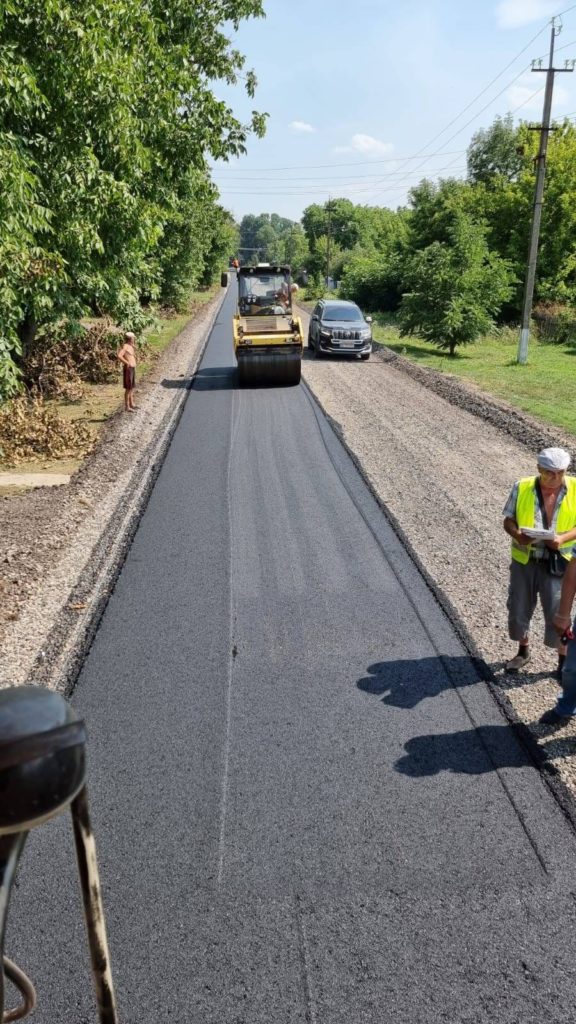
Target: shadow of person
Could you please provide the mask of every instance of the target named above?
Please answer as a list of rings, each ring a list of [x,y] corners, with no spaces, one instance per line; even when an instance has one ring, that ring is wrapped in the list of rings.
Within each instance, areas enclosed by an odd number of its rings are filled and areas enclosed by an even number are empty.
[[[164,378],[160,383],[163,388],[168,389],[181,389],[190,390],[193,383],[193,378],[189,377],[183,377],[178,379],[172,379]]]
[[[194,391],[232,390],[237,390],[239,386],[238,381],[237,368],[234,366],[223,366],[221,367],[207,367],[200,370],[196,373],[192,383],[192,387]]]
[[[357,681],[357,687],[365,693],[381,697],[381,703],[404,709],[413,709],[424,699],[438,696],[441,692],[454,686],[468,686],[478,682],[480,677],[472,659],[467,656],[444,656],[431,658],[382,661],[371,665],[367,669],[369,675]]]
[[[546,735],[543,742],[540,744],[542,748],[546,753],[549,759],[573,757],[576,753],[576,735],[572,734],[568,735],[564,735],[557,737],[554,735]],[[569,728],[573,728],[572,722],[569,726]]]
[[[405,755],[394,764],[395,771],[406,776],[415,777],[431,776],[444,771],[472,775],[481,775],[504,767],[519,768],[535,765],[535,761],[518,740],[510,726],[503,725],[486,725],[450,733],[425,735],[412,738],[405,745]]]

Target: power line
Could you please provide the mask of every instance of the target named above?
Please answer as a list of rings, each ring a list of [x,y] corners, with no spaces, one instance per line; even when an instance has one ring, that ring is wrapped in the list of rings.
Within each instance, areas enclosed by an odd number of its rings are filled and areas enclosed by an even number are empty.
[[[376,197],[390,191],[408,187],[407,177],[416,174],[428,160],[436,156],[446,156],[451,155],[446,146],[492,105],[496,100],[524,74],[530,69],[528,64],[512,80],[447,140],[441,149],[432,154],[424,152],[467,112],[506,72],[546,29],[548,21],[494,78],[450,121],[416,153],[407,157],[391,157],[378,160],[333,164],[270,166],[255,169],[254,176],[240,179],[233,171],[225,172],[234,175],[234,183],[243,179],[249,183],[267,179],[257,177],[258,172],[269,170],[276,171],[309,170],[330,168],[359,167],[393,162],[403,165],[424,155],[420,164],[406,172],[406,177],[398,184],[381,188],[376,191],[370,186],[340,186],[347,191],[355,193],[366,192]],[[328,189],[317,189],[303,185],[300,190],[296,184],[291,188],[292,181],[285,179],[288,187],[278,191],[252,191],[230,189],[224,185],[227,195],[287,195],[326,194]],[[456,159],[443,168],[432,169],[432,173],[439,173],[452,167],[456,160],[465,150],[456,151]],[[512,113],[521,108],[540,92],[540,88],[511,112]],[[296,180],[319,182],[321,178],[297,176]],[[352,181],[372,177],[369,175],[361,175],[352,177]],[[405,172],[399,168],[385,177]],[[561,13],[567,13],[576,8],[575,4]],[[385,179],[381,178],[373,184],[383,184]],[[573,44],[567,44],[561,48],[566,48]],[[223,172],[218,172],[217,176],[221,177]],[[328,175],[332,178],[340,176]]]
[[[546,29],[543,26],[532,38],[498,74],[489,82],[487,86],[470,101],[445,127],[424,146],[422,152],[446,131],[484,95],[491,87],[518,59]],[[500,93],[494,98],[498,98]]]
[[[485,94],[488,90],[518,59],[546,29],[544,25],[532,38],[492,80],[439,132],[431,139],[415,154],[405,157],[390,157],[372,161],[359,161],[347,163],[306,165],[266,166],[255,169],[255,173],[268,170],[281,171],[304,169],[321,169],[334,167],[361,166],[399,161],[403,162],[418,159],[429,146],[446,131],[479,99]],[[432,157],[436,155],[452,155],[444,149],[447,142],[442,148],[434,153],[427,153],[426,157]],[[529,68],[528,64],[520,73],[506,88],[512,84]],[[216,173],[217,178],[224,173],[234,174],[233,169]],[[214,173],[214,168],[209,169]],[[499,98],[500,93],[494,99]]]
[[[427,158],[426,149],[431,145],[446,131],[489,90],[492,85],[505,73],[545,30],[545,25],[531,39],[493,79],[438,133],[418,152]],[[475,115],[447,140],[442,149],[446,146],[478,117],[527,70],[529,66],[527,66],[494,97]],[[375,195],[380,195],[378,191]]]
[[[269,190],[263,189],[253,190],[238,190],[240,191],[227,190],[226,195],[244,196],[245,195],[267,195],[290,196],[297,197],[331,195],[333,191],[332,186],[327,185],[326,188],[299,190],[284,189],[280,190],[273,189]],[[371,196],[374,192],[373,186],[355,187],[343,187],[343,191],[355,195],[365,194]],[[383,194],[393,191],[404,191],[407,186],[405,181],[392,184],[378,191]],[[466,166],[456,169],[459,171],[466,171]]]
[[[298,182],[322,183],[326,181],[335,179],[352,184],[353,182],[368,179],[372,180],[375,184],[398,175],[409,175],[418,173],[418,169],[407,171],[400,168],[392,170],[383,178],[374,174],[353,176],[349,175],[338,176],[334,175],[326,175],[310,177],[304,176],[295,176],[291,178],[275,179],[274,184],[285,184],[289,187],[299,187]],[[223,185],[228,189],[228,185],[232,187],[238,182],[246,182],[250,184],[255,184],[259,181],[271,182],[270,176],[265,176],[250,178],[239,176],[232,181]],[[443,167],[430,167],[431,173],[437,173],[444,169]],[[456,157],[457,161],[467,150],[460,150]],[[302,184],[303,190],[311,186]]]
[[[554,15],[554,18],[559,18],[575,9],[576,9],[576,4]]]
[[[285,171],[302,169],[307,170],[327,168],[354,167],[360,167],[368,165],[401,161],[406,162],[412,160],[419,159],[421,152],[414,155],[405,157],[399,156],[384,158],[380,160],[368,161],[356,161],[348,163],[336,163],[309,165],[305,164],[301,165],[273,166],[255,168],[253,173],[258,173],[262,171]],[[441,150],[436,153],[427,154],[431,158],[437,155],[449,155],[465,152],[465,150],[455,151],[448,153],[443,150]],[[231,169],[217,173],[215,177],[219,177],[224,173],[236,176],[236,172]],[[252,173],[249,169],[245,169],[246,173]],[[213,171],[214,167],[209,169]]]
[[[468,127],[483,113],[527,71],[530,65],[526,65],[518,75],[504,86],[502,90],[489,100],[489,102],[483,107],[447,140],[446,145],[448,145],[454,138]],[[378,191],[375,195],[379,195]]]

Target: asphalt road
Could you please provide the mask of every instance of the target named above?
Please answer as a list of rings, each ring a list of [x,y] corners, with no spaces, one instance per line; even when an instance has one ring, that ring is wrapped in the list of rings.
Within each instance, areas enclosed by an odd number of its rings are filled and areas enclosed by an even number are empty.
[[[89,728],[89,782],[121,1021],[125,1024],[383,1024],[543,1024],[573,1024],[576,1009],[575,834],[474,670],[446,619],[306,388],[237,390],[230,337],[231,294],[224,305],[170,450],[72,699]],[[95,1020],[69,823],[63,818],[37,830],[29,840],[9,921],[7,951],[37,980],[40,1002],[34,1021],[73,1024]]]

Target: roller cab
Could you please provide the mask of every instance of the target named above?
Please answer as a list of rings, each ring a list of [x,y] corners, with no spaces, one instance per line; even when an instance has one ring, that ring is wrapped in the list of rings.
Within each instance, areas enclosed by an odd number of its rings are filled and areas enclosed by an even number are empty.
[[[237,312],[233,319],[233,337],[240,383],[245,385],[260,384],[275,386],[297,385],[300,381],[303,344],[302,321],[293,313],[292,300],[297,287],[291,280],[290,268],[286,266],[260,264],[253,267],[240,267],[238,271],[238,299]]]

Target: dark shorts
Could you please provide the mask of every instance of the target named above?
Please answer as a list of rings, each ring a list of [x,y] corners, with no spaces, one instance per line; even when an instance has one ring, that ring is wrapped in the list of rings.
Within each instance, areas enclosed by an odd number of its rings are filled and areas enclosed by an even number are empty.
[[[124,365],[123,370],[123,386],[125,390],[132,390],[135,386],[135,369],[136,368]]]
[[[546,562],[529,561],[526,565],[512,560],[510,571],[510,581],[507,601],[509,637],[518,642],[528,635],[531,621],[539,597],[545,621],[545,629],[544,642],[545,646],[556,649],[559,644],[559,638],[553,624],[553,618],[558,608],[562,586],[562,578],[551,576]]]

